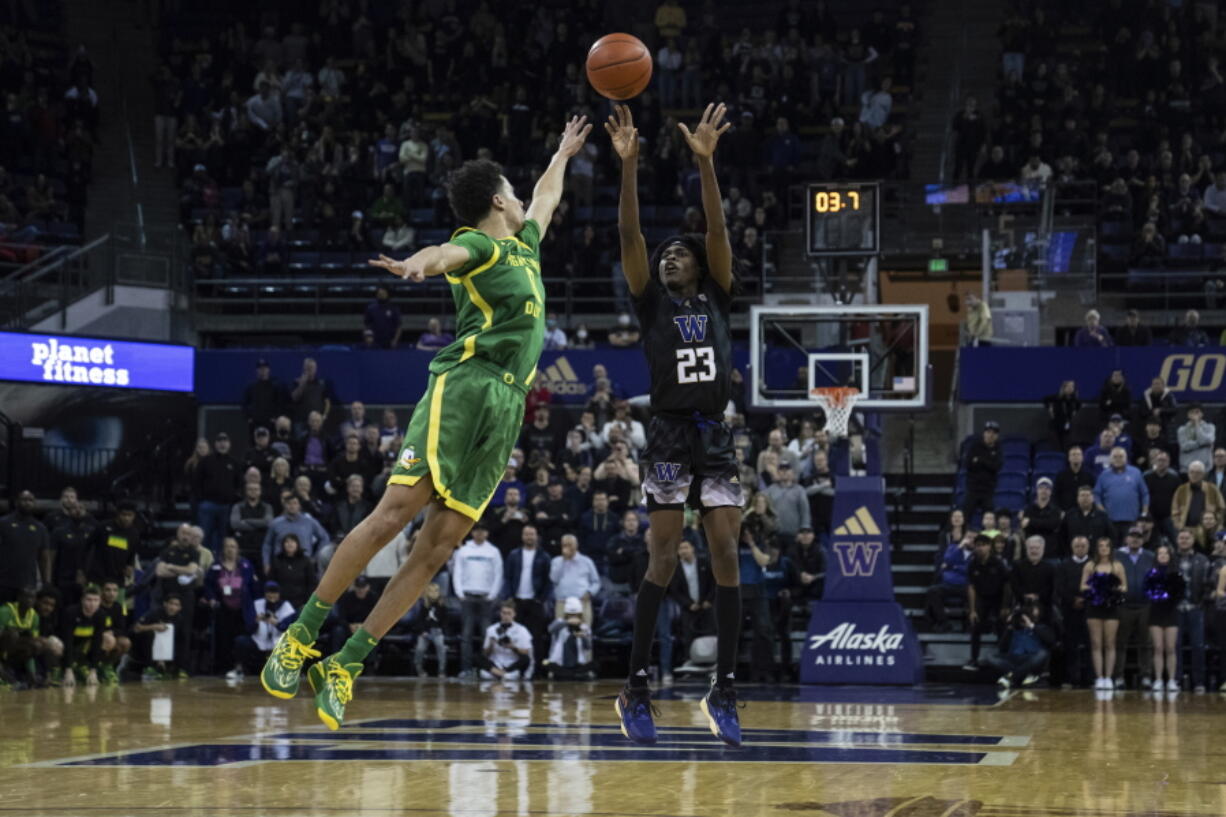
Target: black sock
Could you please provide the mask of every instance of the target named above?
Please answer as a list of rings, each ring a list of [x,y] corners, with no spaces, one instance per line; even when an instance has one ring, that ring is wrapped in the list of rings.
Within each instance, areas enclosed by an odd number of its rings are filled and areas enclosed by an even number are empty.
[[[628,684],[635,687],[645,687],[648,682],[647,668],[649,664],[652,644],[654,640],[658,611],[666,596],[666,588],[644,579],[640,585],[636,601],[633,641],[630,660]]]
[[[742,607],[740,586],[726,586],[718,585],[716,591],[715,609],[718,635],[717,656],[716,686],[727,687],[733,684],[736,668],[742,618]]]

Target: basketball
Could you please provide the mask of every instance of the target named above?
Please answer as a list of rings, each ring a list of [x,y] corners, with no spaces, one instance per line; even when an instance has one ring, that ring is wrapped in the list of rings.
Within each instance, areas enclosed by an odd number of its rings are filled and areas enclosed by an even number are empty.
[[[627,100],[641,94],[651,80],[653,63],[647,47],[637,38],[632,35],[623,33],[614,33],[603,36],[593,44],[587,55],[586,68],[588,80],[598,93],[611,100]]]

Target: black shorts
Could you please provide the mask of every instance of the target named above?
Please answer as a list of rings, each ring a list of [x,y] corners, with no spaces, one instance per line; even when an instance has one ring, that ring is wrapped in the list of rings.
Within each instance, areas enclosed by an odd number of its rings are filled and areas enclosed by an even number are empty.
[[[665,415],[655,415],[649,425],[646,447],[641,458],[642,488],[649,510],[681,510],[686,504],[704,510],[743,505],[743,495],[731,430],[726,424],[712,420],[699,420]]]

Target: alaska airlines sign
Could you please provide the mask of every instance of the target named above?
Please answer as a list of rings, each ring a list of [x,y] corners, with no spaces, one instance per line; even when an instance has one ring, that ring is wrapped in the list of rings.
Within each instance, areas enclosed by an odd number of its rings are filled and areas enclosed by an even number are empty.
[[[1113,369],[1122,369],[1135,399],[1148,387],[1152,379],[1158,376],[1181,400],[1226,401],[1226,353],[1216,348],[1150,347],[1083,348],[1039,347],[1013,348],[970,347],[961,349],[959,396],[964,402],[1036,402],[1057,391],[1062,379],[1074,379],[1083,398],[1098,392],[1107,376]]]

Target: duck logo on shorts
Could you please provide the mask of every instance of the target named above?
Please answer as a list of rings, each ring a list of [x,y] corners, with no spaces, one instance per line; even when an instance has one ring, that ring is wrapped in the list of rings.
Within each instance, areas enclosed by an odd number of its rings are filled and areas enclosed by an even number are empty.
[[[410,447],[406,447],[401,453],[398,463],[402,468],[410,468],[415,464],[421,460],[417,456],[416,458],[414,450]]]

